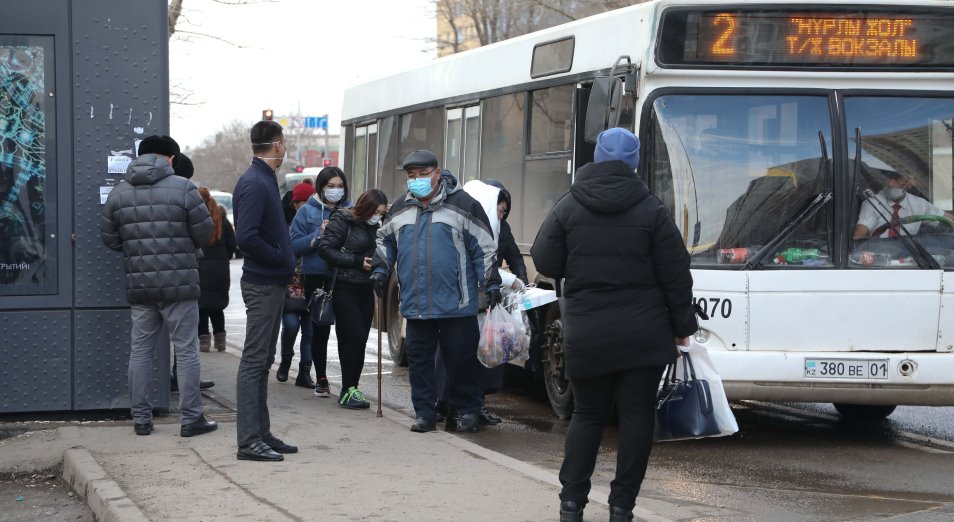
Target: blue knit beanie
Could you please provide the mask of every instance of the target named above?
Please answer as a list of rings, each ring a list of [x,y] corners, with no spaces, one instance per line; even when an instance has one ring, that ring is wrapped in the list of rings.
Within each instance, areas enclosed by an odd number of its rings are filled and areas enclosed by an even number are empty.
[[[634,134],[623,128],[611,128],[600,133],[598,137],[594,157],[595,162],[600,162],[617,160],[622,161],[633,168],[635,170],[638,165],[640,144],[638,139]]]

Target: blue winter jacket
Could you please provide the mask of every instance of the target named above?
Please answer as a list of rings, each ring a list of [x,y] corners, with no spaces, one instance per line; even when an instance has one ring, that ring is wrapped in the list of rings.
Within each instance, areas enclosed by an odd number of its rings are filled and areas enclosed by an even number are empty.
[[[496,244],[486,215],[481,205],[461,188],[456,178],[445,169],[442,174],[440,191],[426,207],[409,193],[404,200],[395,202],[377,236],[377,246],[372,271],[389,274],[396,263],[400,295],[400,313],[408,319],[434,319],[473,316],[477,314],[479,293],[499,288],[500,278],[496,268]]]
[[[287,227],[282,210],[275,171],[259,158],[254,158],[252,163],[236,184],[233,195],[236,240],[244,256],[243,273],[242,280],[253,284],[285,286],[289,284],[294,271],[296,262],[288,236]]]
[[[290,230],[290,236],[292,247],[296,256],[302,256],[302,273],[308,275],[318,275],[325,274],[327,270],[326,262],[319,254],[318,245],[321,234],[321,222],[329,219],[333,211],[337,208],[348,208],[352,206],[350,199],[335,207],[326,206],[315,193],[298,210],[292,222]]]

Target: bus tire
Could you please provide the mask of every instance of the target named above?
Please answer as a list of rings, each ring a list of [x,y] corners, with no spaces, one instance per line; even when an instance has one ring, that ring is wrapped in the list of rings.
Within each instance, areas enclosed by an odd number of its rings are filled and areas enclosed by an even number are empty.
[[[406,327],[406,321],[400,313],[400,307],[399,294],[396,277],[391,278],[384,300],[385,304],[388,347],[392,362],[398,366],[407,366],[407,362],[404,346]]]
[[[558,306],[552,306],[547,315],[545,338],[541,351],[542,376],[549,401],[554,412],[560,419],[569,419],[573,410],[573,396],[569,381],[565,378],[565,364],[563,328]]]
[[[853,420],[864,420],[868,421],[885,419],[895,411],[897,405],[866,405],[839,403],[832,404],[843,418]]]

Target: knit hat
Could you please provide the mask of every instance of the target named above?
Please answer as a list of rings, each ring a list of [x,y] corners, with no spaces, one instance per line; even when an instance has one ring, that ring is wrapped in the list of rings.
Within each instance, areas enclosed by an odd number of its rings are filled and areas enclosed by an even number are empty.
[[[413,167],[438,167],[438,160],[436,156],[433,152],[426,150],[415,150],[406,156],[402,166],[403,170],[406,170]]]
[[[180,153],[175,155],[173,162],[173,167],[176,175],[187,179],[191,179],[194,173],[194,166],[190,158],[184,154]]]
[[[157,154],[169,157],[177,156],[180,152],[179,146],[175,140],[168,136],[151,135],[145,138],[140,142],[138,154],[141,156],[147,154]]]
[[[629,131],[622,128],[611,128],[600,133],[598,137],[594,157],[594,162],[600,162],[617,160],[622,161],[634,169],[638,166],[640,145],[637,137]]]
[[[315,193],[315,189],[313,185],[309,183],[301,182],[294,186],[292,193],[292,202],[300,202],[307,201],[310,196]]]

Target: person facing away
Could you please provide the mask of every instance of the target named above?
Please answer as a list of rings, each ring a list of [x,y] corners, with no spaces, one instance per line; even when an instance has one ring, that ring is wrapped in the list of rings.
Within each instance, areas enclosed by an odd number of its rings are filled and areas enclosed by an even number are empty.
[[[326,261],[333,280],[333,294],[332,303],[336,320],[335,327],[342,378],[342,384],[338,400],[339,406],[350,409],[364,409],[370,406],[359,386],[359,381],[364,365],[366,347],[374,312],[374,297],[370,282],[371,263],[376,244],[376,236],[382,216],[387,212],[387,197],[381,190],[370,189],[359,196],[353,209],[343,209],[333,214],[319,243],[319,253]]]
[[[639,141],[630,131],[614,127],[599,134],[593,162],[582,167],[568,193],[555,204],[541,226],[530,253],[539,273],[557,279],[565,278],[561,311],[565,327],[565,369],[574,395],[574,409],[565,440],[565,458],[560,471],[560,521],[581,521],[603,429],[616,403],[619,417],[619,442],[617,467],[609,498],[611,521],[631,520],[653,442],[656,394],[664,367],[678,357],[675,345],[688,345],[688,336],[697,331],[689,256],[677,228],[663,204],[651,194],[634,171],[638,163]]]
[[[914,185],[910,178],[892,170],[888,175],[883,189],[874,196],[875,201],[866,200],[862,203],[853,237],[857,240],[872,237],[898,237],[904,234],[901,228],[902,220],[907,217],[919,215],[944,216],[954,220],[954,214],[944,211],[925,199],[909,192]],[[917,234],[922,222],[913,222],[902,225],[910,234]]]
[[[243,272],[240,285],[247,313],[245,342],[237,377],[237,456],[239,460],[283,461],[283,454],[296,453],[298,448],[285,443],[272,434],[267,403],[267,383],[268,371],[274,361],[285,294],[295,268],[295,262],[280,201],[276,171],[283,163],[287,150],[281,125],[273,121],[260,121],[251,128],[250,137],[254,157],[251,164],[238,181],[233,192],[233,200],[237,242],[244,255]]]
[[[302,256],[302,268],[306,299],[311,297],[317,288],[327,288],[330,278],[327,272],[327,264],[318,251],[319,240],[329,222],[331,216],[337,209],[351,207],[347,182],[343,171],[336,167],[326,167],[319,172],[315,182],[316,191],[298,211],[293,220],[290,231],[291,241],[295,256]],[[327,398],[331,396],[327,375],[327,348],[331,326],[314,324],[311,345],[311,355],[316,374],[315,397]]]
[[[217,424],[204,417],[199,385],[200,365],[198,351],[198,303],[200,287],[196,252],[209,241],[213,226],[211,217],[196,188],[190,181],[175,175],[171,162],[180,149],[172,137],[152,135],[142,140],[139,149],[139,157],[130,164],[121,183],[112,190],[101,212],[99,233],[106,246],[123,253],[125,264],[126,297],[131,307],[131,347],[128,372],[131,408],[135,434],[148,435],[153,431],[151,391],[154,374],[153,363],[159,331],[165,324],[175,351],[180,395],[180,436],[187,437],[215,431]]]
[[[489,221],[481,205],[463,190],[458,181],[449,171],[440,169],[435,155],[426,149],[411,152],[404,160],[403,168],[407,174],[408,193],[404,199],[394,203],[377,235],[372,277],[374,290],[379,297],[383,296],[389,274],[396,265],[400,294],[400,312],[407,320],[405,350],[409,365],[409,376],[416,419],[411,428],[415,432],[427,432],[436,429],[435,350],[441,350],[451,388],[447,400],[450,415],[458,414],[457,431],[477,432],[482,398],[476,353],[479,336],[477,323],[478,292],[486,292],[491,306],[500,302],[500,278],[496,268],[496,247]]]
[[[315,389],[315,383],[311,380],[310,373],[312,362],[312,347],[313,326],[307,307],[307,300],[302,273],[302,258],[297,256],[294,275],[291,282],[288,286],[283,306],[281,342],[281,360],[275,378],[280,382],[287,381],[294,354],[294,344],[301,331],[299,370],[294,385],[310,389]],[[290,202],[296,212],[314,193],[314,185],[303,181],[295,186],[289,193],[291,197]]]
[[[229,303],[230,273],[229,261],[235,252],[236,240],[232,224],[228,221],[225,210],[217,204],[207,188],[201,187],[198,191],[211,215],[214,226],[212,236],[202,248],[203,257],[199,261],[199,275],[201,290],[199,301],[199,339],[200,351],[209,353],[213,340],[216,351],[226,350],[226,336],[224,311]],[[210,321],[212,326],[211,334],[209,328]]]

